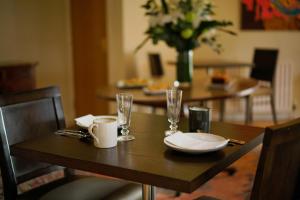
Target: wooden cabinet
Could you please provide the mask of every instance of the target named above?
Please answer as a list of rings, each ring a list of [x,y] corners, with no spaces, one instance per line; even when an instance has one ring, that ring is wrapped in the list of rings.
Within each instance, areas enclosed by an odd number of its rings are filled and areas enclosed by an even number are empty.
[[[35,67],[38,63],[24,62],[13,62],[1,63],[0,61],[0,94],[2,94],[14,92],[18,92],[22,91],[31,90],[35,88]]]

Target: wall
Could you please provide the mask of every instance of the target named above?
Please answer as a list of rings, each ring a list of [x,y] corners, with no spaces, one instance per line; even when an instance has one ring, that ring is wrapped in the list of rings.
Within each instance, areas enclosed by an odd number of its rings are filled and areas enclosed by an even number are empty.
[[[69,121],[73,121],[74,111],[73,71],[72,67],[71,48],[69,0],[28,0],[24,1],[12,0],[0,0],[0,61],[15,60],[21,60],[38,61],[40,65],[36,68],[37,86],[40,87],[51,85],[58,85],[61,89],[66,116]],[[147,53],[153,51],[162,53],[164,63],[168,60],[174,60],[176,53],[174,50],[161,43],[155,46],[148,42],[138,53],[134,54],[134,49],[144,38],[144,32],[147,27],[147,20],[144,16],[143,10],[140,6],[146,1],[136,0],[109,0],[107,3],[108,54],[109,68],[109,77],[110,83],[115,83],[118,79],[136,76],[149,77],[149,70],[148,66]],[[282,31],[239,31],[239,24],[240,9],[239,0],[215,0],[217,17],[221,19],[227,19],[233,21],[235,25],[232,29],[238,33],[237,37],[222,34],[220,38],[225,50],[221,55],[217,55],[207,47],[203,46],[195,51],[195,60],[230,59],[241,61],[251,61],[254,47],[274,47],[280,49],[279,63],[291,62],[294,66],[294,100],[297,107],[296,115],[300,116],[300,92],[296,89],[300,82],[300,58],[297,53],[300,52],[300,32]],[[167,67],[167,76],[171,78],[175,75],[174,68]]]
[[[106,26],[107,33],[108,47],[107,52],[108,50],[109,81],[110,83],[114,83],[125,76],[125,71],[123,67],[121,66],[124,66],[124,57],[125,57],[123,53],[123,26],[122,19],[123,15],[122,6],[122,0],[107,0],[106,3],[107,13],[106,11],[107,17],[107,24],[106,22],[107,28]]]
[[[297,108],[296,111],[296,116],[300,116],[300,91],[296,89],[300,82],[300,59],[299,55],[300,49],[300,31],[242,31],[239,29],[240,17],[240,0],[215,0],[217,17],[215,18],[231,20],[234,24],[232,30],[239,34],[236,37],[224,34],[220,34],[219,38],[224,48],[224,52],[220,56],[205,46],[197,49],[194,53],[195,60],[209,60],[224,59],[240,61],[252,61],[253,49],[256,47],[264,47],[277,48],[280,50],[279,63],[290,63],[294,65],[294,101]],[[161,43],[155,47],[149,42],[136,54],[132,57],[134,49],[145,37],[143,33],[146,29],[148,24],[147,20],[144,16],[143,10],[140,6],[147,1],[133,0],[123,0],[123,31],[123,50],[127,60],[131,60],[124,70],[127,70],[135,66],[138,75],[144,77],[149,77],[149,70],[147,57],[147,53],[153,51],[160,52],[163,57],[163,61],[171,60],[175,60],[176,52],[172,49],[170,49]],[[167,67],[167,75],[170,77],[174,77],[175,71]],[[136,74],[131,73],[133,77]]]
[[[36,75],[37,87],[42,87],[52,85],[56,85],[60,87],[62,93],[62,97],[67,120],[72,121],[74,116],[73,81],[73,75],[71,55],[71,46],[69,12],[69,0],[28,0],[24,1],[14,0],[0,0],[0,22],[1,26],[0,33],[0,61],[14,60],[35,61],[39,63],[36,69]]]

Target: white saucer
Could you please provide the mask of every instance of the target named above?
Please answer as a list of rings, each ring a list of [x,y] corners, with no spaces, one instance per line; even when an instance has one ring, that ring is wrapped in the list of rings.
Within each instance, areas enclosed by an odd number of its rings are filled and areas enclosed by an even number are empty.
[[[117,121],[117,116],[109,115],[100,115],[96,116],[93,116],[94,118],[90,120],[89,121],[87,124],[82,124],[76,121],[76,125],[82,128],[87,129],[88,129],[88,127],[92,124],[94,119],[99,118],[108,118],[106,117],[115,118]],[[87,125],[88,124],[90,125]]]
[[[203,142],[209,144],[209,142],[212,142],[216,144],[217,145],[213,146],[207,145],[210,147],[208,147],[204,145],[202,149],[201,145],[200,147],[196,149],[188,148],[184,148],[180,146],[178,146],[169,142],[168,143],[168,138],[167,136],[164,140],[165,145],[174,150],[183,152],[188,153],[197,154],[211,152],[216,151],[222,149],[227,145],[229,140],[225,139],[224,137],[212,134],[206,133],[184,133],[185,135],[190,137],[196,140],[199,140],[199,142]],[[168,136],[171,137],[173,136]]]

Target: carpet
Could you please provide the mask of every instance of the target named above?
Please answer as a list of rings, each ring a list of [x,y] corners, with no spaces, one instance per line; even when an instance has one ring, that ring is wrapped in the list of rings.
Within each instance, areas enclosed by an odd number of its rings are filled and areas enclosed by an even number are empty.
[[[193,200],[205,195],[214,197],[223,200],[242,200],[249,199],[250,193],[252,189],[254,179],[260,153],[261,145],[256,148],[248,153],[240,159],[233,163],[230,167],[234,167],[236,170],[235,174],[231,176],[226,172],[222,172],[217,175],[212,179],[200,187],[195,191],[191,194],[183,193],[178,197],[174,197],[174,191],[164,189],[160,188],[157,189],[157,195],[156,200]]]

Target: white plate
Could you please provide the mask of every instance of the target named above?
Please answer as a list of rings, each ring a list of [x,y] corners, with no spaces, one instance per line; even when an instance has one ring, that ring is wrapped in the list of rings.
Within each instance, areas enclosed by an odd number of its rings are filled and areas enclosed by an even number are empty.
[[[149,83],[149,81],[147,81],[144,83],[126,83],[126,80],[119,80],[116,85],[118,87],[116,88],[123,89],[134,89],[146,87]]]
[[[199,140],[203,142],[219,142],[220,144],[215,147],[205,148],[194,149],[184,148],[173,144],[167,141],[167,136],[164,140],[165,145],[174,150],[183,152],[188,153],[197,154],[211,152],[216,151],[222,149],[227,145],[229,140],[225,139],[224,137],[212,134],[206,133],[183,133],[190,137],[196,140]]]
[[[90,119],[89,125],[91,125],[92,124],[94,119],[98,118],[108,118],[106,117],[115,118],[117,121],[117,116],[109,115],[100,115],[96,116],[92,116],[95,118],[91,120]],[[82,124],[78,122],[76,122],[76,125],[82,128],[87,129],[89,126]]]
[[[210,88],[208,89],[212,89],[215,90],[213,89],[220,90],[228,90],[233,86],[235,81],[233,80],[227,83],[222,84],[212,83],[208,86]]]
[[[144,86],[143,91],[146,95],[161,95],[166,94],[166,89],[156,90],[149,90],[146,86],[145,88]]]

